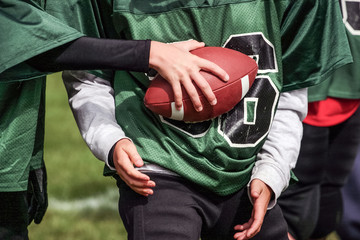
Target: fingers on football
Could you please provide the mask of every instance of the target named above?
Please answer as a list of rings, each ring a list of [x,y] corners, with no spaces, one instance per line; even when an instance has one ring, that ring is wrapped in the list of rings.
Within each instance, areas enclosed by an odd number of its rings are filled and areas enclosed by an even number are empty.
[[[191,51],[205,46],[205,43],[203,42],[199,42],[195,40],[190,40],[183,43],[185,43],[184,47],[185,46],[187,51]]]
[[[179,49],[187,51],[191,51],[205,46],[205,43],[196,41],[197,40],[187,40],[189,41],[176,42],[172,44]]]
[[[183,78],[182,83],[189,96],[196,111],[201,112],[203,108],[202,103],[201,103],[199,95],[193,83],[190,79],[184,79]]]
[[[172,89],[174,94],[174,98],[175,104],[177,110],[180,110],[182,106],[182,91],[180,82],[176,81],[171,84],[172,85]]]
[[[229,80],[229,76],[228,73],[216,64],[210,61],[203,59],[201,59],[199,65],[201,69],[211,73],[215,75],[221,79],[222,80],[226,82]]]
[[[200,89],[206,98],[208,102],[212,105],[216,105],[217,101],[216,97],[209,84],[202,75],[198,72],[197,72],[193,74],[192,77],[193,80]]]

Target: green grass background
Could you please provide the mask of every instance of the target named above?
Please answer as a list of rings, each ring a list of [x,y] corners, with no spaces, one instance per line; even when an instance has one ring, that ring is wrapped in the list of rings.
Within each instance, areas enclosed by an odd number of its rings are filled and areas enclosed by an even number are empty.
[[[117,188],[113,179],[102,176],[103,163],[95,158],[87,147],[80,135],[70,109],[68,105],[66,92],[62,82],[60,73],[49,75],[47,83],[46,112],[45,147],[45,158],[48,175],[48,183],[49,207],[41,224],[37,225],[33,223],[29,226],[29,236],[31,240],[97,240],[101,239],[112,240],[121,240],[126,239],[126,234],[117,210],[117,203],[118,197]],[[108,204],[100,207],[95,206],[83,208],[84,200],[94,197],[98,198],[102,196]],[[61,203],[77,203],[76,207],[72,209],[66,207],[57,206]],[[327,238],[330,240],[340,240],[334,233]]]

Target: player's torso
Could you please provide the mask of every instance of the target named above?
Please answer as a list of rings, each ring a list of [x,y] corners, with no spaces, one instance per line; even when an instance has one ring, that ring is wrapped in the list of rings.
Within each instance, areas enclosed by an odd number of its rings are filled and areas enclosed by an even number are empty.
[[[187,1],[183,0],[179,1],[155,1],[113,0],[113,19],[116,30],[121,36],[127,39],[149,39],[168,43],[193,39],[204,42],[208,46],[219,46],[234,49],[253,57],[257,60],[259,67],[259,74],[273,75],[271,77],[277,88],[281,89],[282,82],[280,73],[281,71],[281,41],[280,26],[283,12],[285,11],[288,1],[286,0],[235,0],[209,1],[199,0]]]
[[[147,161],[156,163],[172,170],[200,184],[213,188],[220,194],[228,194],[246,183],[256,156],[264,141],[271,125],[282,84],[281,68],[280,27],[281,15],[285,10],[287,1],[164,1],[160,3],[152,3],[152,1],[123,1],[115,0],[113,20],[118,32],[126,39],[150,39],[165,42],[172,42],[193,39],[204,42],[209,46],[220,46],[235,49],[255,58],[259,66],[258,77],[246,96],[233,110],[211,121],[191,124],[163,118],[152,113],[143,105],[143,99],[149,80],[144,74],[123,72],[118,72],[115,78],[116,108],[118,121],[128,136],[134,140],[142,157]]]

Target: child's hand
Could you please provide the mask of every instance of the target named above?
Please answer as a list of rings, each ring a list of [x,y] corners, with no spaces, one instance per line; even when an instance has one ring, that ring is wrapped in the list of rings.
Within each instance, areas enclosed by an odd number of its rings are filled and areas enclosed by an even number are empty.
[[[229,76],[224,70],[214,63],[191,54],[190,51],[199,48],[204,47],[205,44],[194,40],[187,41],[168,44],[153,41],[151,42],[150,57],[149,61],[150,67],[158,71],[159,74],[167,80],[172,87],[174,93],[176,109],[181,109],[182,105],[182,96],[181,85],[183,85],[189,96],[193,104],[194,108],[198,111],[202,111],[202,105],[195,87],[193,81],[195,82],[211,105],[215,105],[217,101],[215,96],[209,84],[200,73],[200,70],[202,70],[210,72],[217,76],[224,81],[229,81]]]
[[[251,183],[250,188],[251,195],[253,203],[253,208],[252,215],[250,219],[247,223],[240,225],[236,225],[233,229],[238,230],[240,231],[234,235],[234,238],[238,240],[249,239],[253,237],[260,231],[267,209],[270,200],[273,193],[270,187],[268,187],[265,183],[258,179],[254,179]]]
[[[152,195],[153,193],[152,187],[155,187],[155,182],[151,181],[148,176],[135,169],[134,166],[140,167],[143,165],[143,161],[138,153],[134,144],[130,140],[126,139],[122,139],[116,143],[113,156],[114,165],[120,178],[132,189],[136,192],[144,196]]]

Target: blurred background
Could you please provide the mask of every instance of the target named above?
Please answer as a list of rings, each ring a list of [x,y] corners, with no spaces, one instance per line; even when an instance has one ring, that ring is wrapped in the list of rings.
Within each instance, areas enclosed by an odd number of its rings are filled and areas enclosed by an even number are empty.
[[[61,73],[56,73],[48,76],[47,86],[46,107],[45,150],[45,160],[48,176],[48,184],[49,206],[42,222],[38,225],[32,223],[29,227],[29,237],[33,240],[56,240],[60,239],[79,240],[97,240],[101,239],[112,240],[123,240],[128,239],[117,210],[118,193],[115,181],[109,177],[103,177],[102,173],[104,164],[93,156],[81,137],[68,104],[66,91],[61,78]],[[335,233],[329,235],[328,240],[339,240]]]

